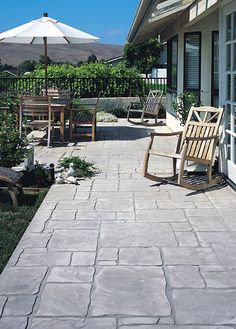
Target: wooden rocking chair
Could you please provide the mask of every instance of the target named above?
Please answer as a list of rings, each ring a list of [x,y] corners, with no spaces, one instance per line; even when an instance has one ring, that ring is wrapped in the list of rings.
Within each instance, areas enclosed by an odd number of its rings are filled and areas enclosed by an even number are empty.
[[[145,102],[144,103],[138,102],[131,102],[128,108],[127,119],[127,121],[133,124],[139,125],[152,126],[157,126],[158,124],[158,116],[161,105],[162,95],[163,97],[163,91],[157,90],[154,90],[150,91]],[[141,121],[135,121],[129,118],[131,113],[140,113],[141,117]],[[152,124],[148,123],[148,120],[144,118],[147,115],[151,117],[154,117],[156,123]]]
[[[223,113],[223,108],[218,109],[213,107],[206,106],[202,107],[191,107],[183,132],[165,133],[151,133],[151,138],[145,158],[144,163],[144,177],[157,181],[164,182],[173,182],[176,175],[176,168],[177,160],[180,159],[180,164],[177,182],[180,186],[195,190],[201,190],[210,187],[219,182],[212,179],[212,167],[214,160],[214,156],[218,138],[218,132]],[[163,156],[173,159],[173,177],[167,178],[159,177],[148,173],[148,168],[149,160],[151,155]],[[179,136],[176,147],[175,152],[171,154],[160,152],[152,148],[155,136],[161,137],[174,136]],[[192,161],[196,163],[206,165],[207,167],[207,174],[206,179],[197,176],[197,179],[192,178],[188,179],[188,176],[184,177],[184,169],[185,161]]]

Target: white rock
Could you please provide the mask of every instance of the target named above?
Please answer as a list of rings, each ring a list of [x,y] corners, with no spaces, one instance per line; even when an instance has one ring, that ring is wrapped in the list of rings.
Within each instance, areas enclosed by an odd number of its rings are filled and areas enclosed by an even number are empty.
[[[64,178],[59,176],[59,177],[56,178],[55,181],[57,184],[63,184],[64,182]]]
[[[67,178],[66,181],[70,184],[76,184],[77,182],[76,178],[71,176]]]
[[[75,175],[74,164],[72,163],[70,163],[69,168],[66,174],[66,177],[74,177]]]

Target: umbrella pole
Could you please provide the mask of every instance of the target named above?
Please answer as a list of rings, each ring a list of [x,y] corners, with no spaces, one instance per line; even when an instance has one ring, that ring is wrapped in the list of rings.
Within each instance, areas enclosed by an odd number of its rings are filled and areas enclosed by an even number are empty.
[[[45,58],[45,93],[47,96],[48,92],[48,74],[47,69],[48,63],[47,48],[47,37],[43,37],[44,44]]]

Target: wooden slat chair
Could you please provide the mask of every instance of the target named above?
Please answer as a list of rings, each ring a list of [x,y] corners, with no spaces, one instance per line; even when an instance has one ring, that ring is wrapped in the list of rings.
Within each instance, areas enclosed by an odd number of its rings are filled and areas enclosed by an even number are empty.
[[[144,103],[140,102],[131,102],[128,108],[127,119],[127,121],[133,124],[139,125],[152,126],[157,126],[158,124],[158,116],[161,105],[162,95],[163,97],[163,91],[157,90],[151,90],[148,95],[145,102]],[[141,115],[141,119],[139,121],[135,121],[130,118],[131,113],[138,113]],[[154,124],[150,124],[146,118],[145,120],[145,116],[148,116],[154,118],[155,122]]]
[[[155,176],[149,173],[148,172],[148,168],[150,156],[154,155],[166,157],[173,159],[173,179],[176,174],[176,168],[177,160],[180,159],[180,164],[178,176],[178,185],[195,190],[199,190],[208,188],[217,182],[212,180],[212,167],[214,160],[215,151],[217,144],[219,127],[223,114],[223,108],[217,108],[206,106],[201,107],[191,107],[183,132],[165,133],[159,133],[153,132],[150,137],[151,137],[144,161],[144,176],[152,180],[163,182],[171,181],[171,179]],[[206,182],[191,181],[184,177],[184,169],[185,161],[192,161],[199,164],[206,165],[207,169],[207,177]],[[175,151],[173,154],[161,152],[152,148],[155,136],[163,137],[172,136],[179,136]]]
[[[47,91],[47,96],[50,96],[51,98],[60,99],[69,99],[71,98],[70,95],[69,91],[67,90],[56,88],[48,88]],[[45,95],[45,90],[44,93]]]
[[[95,104],[89,104],[87,103],[83,105],[85,105],[85,109],[81,109],[75,108],[72,107],[70,111],[70,117],[69,121],[70,127],[69,126],[70,134],[70,140],[72,140],[74,135],[85,136],[91,137],[94,142],[96,138],[96,128],[97,122],[96,117],[97,111],[99,107],[100,97],[100,93],[99,93],[96,101]],[[76,129],[80,127],[86,127],[86,126],[91,128],[91,132],[89,133],[76,133]],[[74,127],[74,133],[73,130],[73,125]]]
[[[51,129],[53,126],[52,114],[51,105],[51,96],[21,96],[20,101],[19,125],[20,136],[22,136],[22,127],[23,125],[26,129],[29,128],[32,130],[40,130],[48,128],[47,145],[49,148],[50,144],[51,134]]]
[[[0,167],[0,188],[7,188],[12,200],[14,208],[17,209],[18,207],[18,200],[17,195],[19,190],[20,194],[23,194],[21,181],[23,174],[15,171],[11,169],[3,167]]]

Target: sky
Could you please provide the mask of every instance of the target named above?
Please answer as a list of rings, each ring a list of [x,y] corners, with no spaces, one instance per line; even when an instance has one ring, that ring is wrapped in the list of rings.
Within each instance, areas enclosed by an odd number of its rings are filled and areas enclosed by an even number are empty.
[[[137,8],[140,0],[0,0],[0,33],[42,16],[44,12],[48,12],[48,16],[58,20],[64,23],[83,31],[96,36],[100,38],[100,43],[118,44],[121,45],[125,44],[128,33],[130,28]]]

